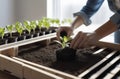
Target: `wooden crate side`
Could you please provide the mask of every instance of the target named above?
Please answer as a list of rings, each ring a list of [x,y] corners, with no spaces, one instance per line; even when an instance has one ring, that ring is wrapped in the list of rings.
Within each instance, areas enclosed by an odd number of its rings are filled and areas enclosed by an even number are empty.
[[[5,50],[0,51],[0,55],[1,54],[12,57],[15,56],[15,51],[16,53],[15,48],[10,48]]]
[[[24,65],[24,78],[27,79],[64,79],[61,77],[59,77],[53,74],[47,72],[43,70],[41,70],[37,68],[33,67],[29,65]]]
[[[40,43],[42,46],[46,46],[50,44],[51,40],[52,39],[48,39],[40,41]]]
[[[97,67],[104,62],[109,58],[113,56],[113,54],[114,54],[118,51],[113,51],[105,57],[100,61],[94,65],[92,66],[88,69],[79,75],[80,79],[81,78],[90,72]],[[102,70],[97,71],[99,72],[100,71]],[[110,64],[109,62],[108,65]],[[96,77],[96,72],[95,75]],[[104,68],[103,70],[105,70]],[[94,77],[93,79],[95,79]],[[118,59],[118,58],[117,57],[117,59]],[[100,73],[98,73],[98,74],[99,74]]]
[[[48,67],[46,67],[42,65],[37,64],[26,60],[15,57],[12,57],[15,59],[24,63],[35,67],[46,71],[53,74],[57,75],[64,78],[65,79],[81,79],[76,76],[71,75],[63,72],[61,71],[56,70]]]
[[[57,37],[53,37],[55,38],[51,38],[51,42],[55,40],[58,40]]]
[[[11,58],[4,55],[0,54],[0,70],[8,72],[8,73],[17,77],[21,79],[23,78],[23,67],[24,63],[17,61]]]

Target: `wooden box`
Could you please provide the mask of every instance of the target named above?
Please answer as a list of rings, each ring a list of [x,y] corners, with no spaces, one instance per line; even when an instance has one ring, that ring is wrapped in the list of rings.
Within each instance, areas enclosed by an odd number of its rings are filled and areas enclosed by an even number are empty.
[[[41,65],[35,63],[19,58],[15,57],[15,55],[17,55],[16,51],[16,47],[15,50],[13,46],[12,50],[14,50],[11,55],[10,53],[4,54],[7,55],[12,57],[3,56],[5,55],[0,55],[0,69],[3,70],[7,71],[20,78],[31,79],[38,79],[36,78],[41,79],[78,79],[82,78],[89,79],[87,78],[91,79],[100,78],[100,79],[102,78],[106,79],[107,78],[113,78],[118,72],[119,74],[120,68],[119,61],[120,57],[118,53],[119,53],[120,49],[120,45],[118,44],[109,43],[103,42],[99,42],[92,46],[96,47],[100,47],[101,48],[93,53],[94,54],[96,54],[101,52],[108,48],[113,50],[111,51],[110,51],[108,55],[104,57],[104,58],[94,65],[87,69],[82,73],[76,76],[70,74],[57,70]],[[33,43],[36,42],[37,42],[39,41],[35,41],[35,40],[39,40],[38,39],[34,39],[34,41],[34,42],[33,41],[32,39],[31,41],[30,39],[28,43],[21,44],[24,43],[22,42],[18,45],[17,45],[19,49],[19,46],[26,45],[30,43],[31,43],[30,41]],[[47,38],[48,40],[48,38],[44,37],[46,38],[40,38],[43,40],[40,40],[43,43],[42,41],[46,40]],[[111,71],[110,68],[114,66],[115,64],[115,66]],[[49,41],[50,41],[50,39],[54,37],[54,36],[50,38],[49,37]],[[103,67],[101,66],[103,63],[104,65]],[[107,64],[104,64],[105,62]],[[14,66],[15,68],[15,69],[13,68]],[[110,70],[109,71],[109,72],[106,71]],[[45,44],[47,45],[46,42]],[[118,64],[115,63],[117,62]],[[99,70],[96,69],[98,68]],[[1,53],[3,54],[5,53]],[[113,57],[114,55],[114,59]]]
[[[72,75],[61,71],[50,68],[45,66],[34,63],[20,58],[14,57],[12,58],[14,59],[22,62],[29,65],[39,69],[41,69],[48,72],[56,75],[61,77],[65,79],[76,79],[85,78],[89,78],[94,79],[98,77],[103,73],[104,73],[105,69],[106,70],[111,66],[113,66],[111,65],[117,61],[117,63],[120,58],[120,56],[115,57],[115,59],[111,60],[110,63],[107,64],[109,65],[104,65],[106,66],[102,68],[102,66],[100,71],[95,71],[97,72],[93,74],[89,77],[86,77],[87,74],[91,73],[92,70],[96,68],[103,63],[109,60],[110,59],[112,58],[111,57],[120,51],[120,45],[118,44],[109,43],[103,42],[99,42],[95,45],[92,46],[96,46],[101,48],[93,53],[94,54],[96,54],[101,52],[107,49],[108,48],[112,50],[112,52],[111,50],[107,56],[106,56],[100,61],[88,69],[85,70],[87,71],[85,71],[81,74],[80,74],[77,76]],[[113,68],[114,72],[114,75],[112,70],[111,72],[110,73],[107,74],[109,75],[105,75],[104,78],[110,78],[115,77],[113,76],[119,72],[119,70],[116,71],[116,73],[114,69]],[[118,69],[119,68],[119,66],[115,67]],[[109,74],[111,73],[112,72],[112,75]]]

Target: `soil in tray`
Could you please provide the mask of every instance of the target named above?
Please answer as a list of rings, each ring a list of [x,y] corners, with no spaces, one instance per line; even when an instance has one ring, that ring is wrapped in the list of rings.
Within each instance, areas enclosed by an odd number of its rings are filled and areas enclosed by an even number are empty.
[[[106,51],[108,54],[108,50],[103,52],[104,53],[100,53],[103,55],[97,54],[99,55],[93,55],[92,53],[96,51],[96,49],[100,49],[99,48],[95,48],[93,49],[89,48],[81,49],[77,50],[76,56],[77,55],[75,60],[74,61],[64,62],[56,61],[56,57],[55,50],[60,48],[61,47],[57,44],[51,44],[51,45],[43,47],[39,46],[34,48],[33,46],[33,48],[29,47],[26,47],[29,49],[23,50],[25,49],[24,47],[19,50],[19,55],[17,57],[33,62],[39,64],[59,70],[70,74],[78,76],[76,75],[78,75],[93,65],[102,59],[106,54],[105,55]]]

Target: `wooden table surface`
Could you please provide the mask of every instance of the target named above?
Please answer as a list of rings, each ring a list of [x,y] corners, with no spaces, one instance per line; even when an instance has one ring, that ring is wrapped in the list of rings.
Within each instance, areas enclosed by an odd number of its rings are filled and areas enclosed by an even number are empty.
[[[0,79],[20,79],[16,77],[6,73],[2,71],[0,71]]]

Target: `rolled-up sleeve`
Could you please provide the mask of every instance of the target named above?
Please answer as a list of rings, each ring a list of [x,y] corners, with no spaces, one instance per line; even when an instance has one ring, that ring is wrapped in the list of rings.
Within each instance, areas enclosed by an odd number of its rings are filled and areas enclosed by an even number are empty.
[[[120,10],[118,10],[110,19],[115,25],[116,23],[117,28],[120,29]]]
[[[79,12],[75,13],[74,12],[74,16],[81,16],[83,18],[85,26],[86,25],[87,26],[91,24],[91,19],[90,21],[91,16],[93,16],[98,10],[101,6],[104,1],[105,0],[88,0],[86,4]]]

